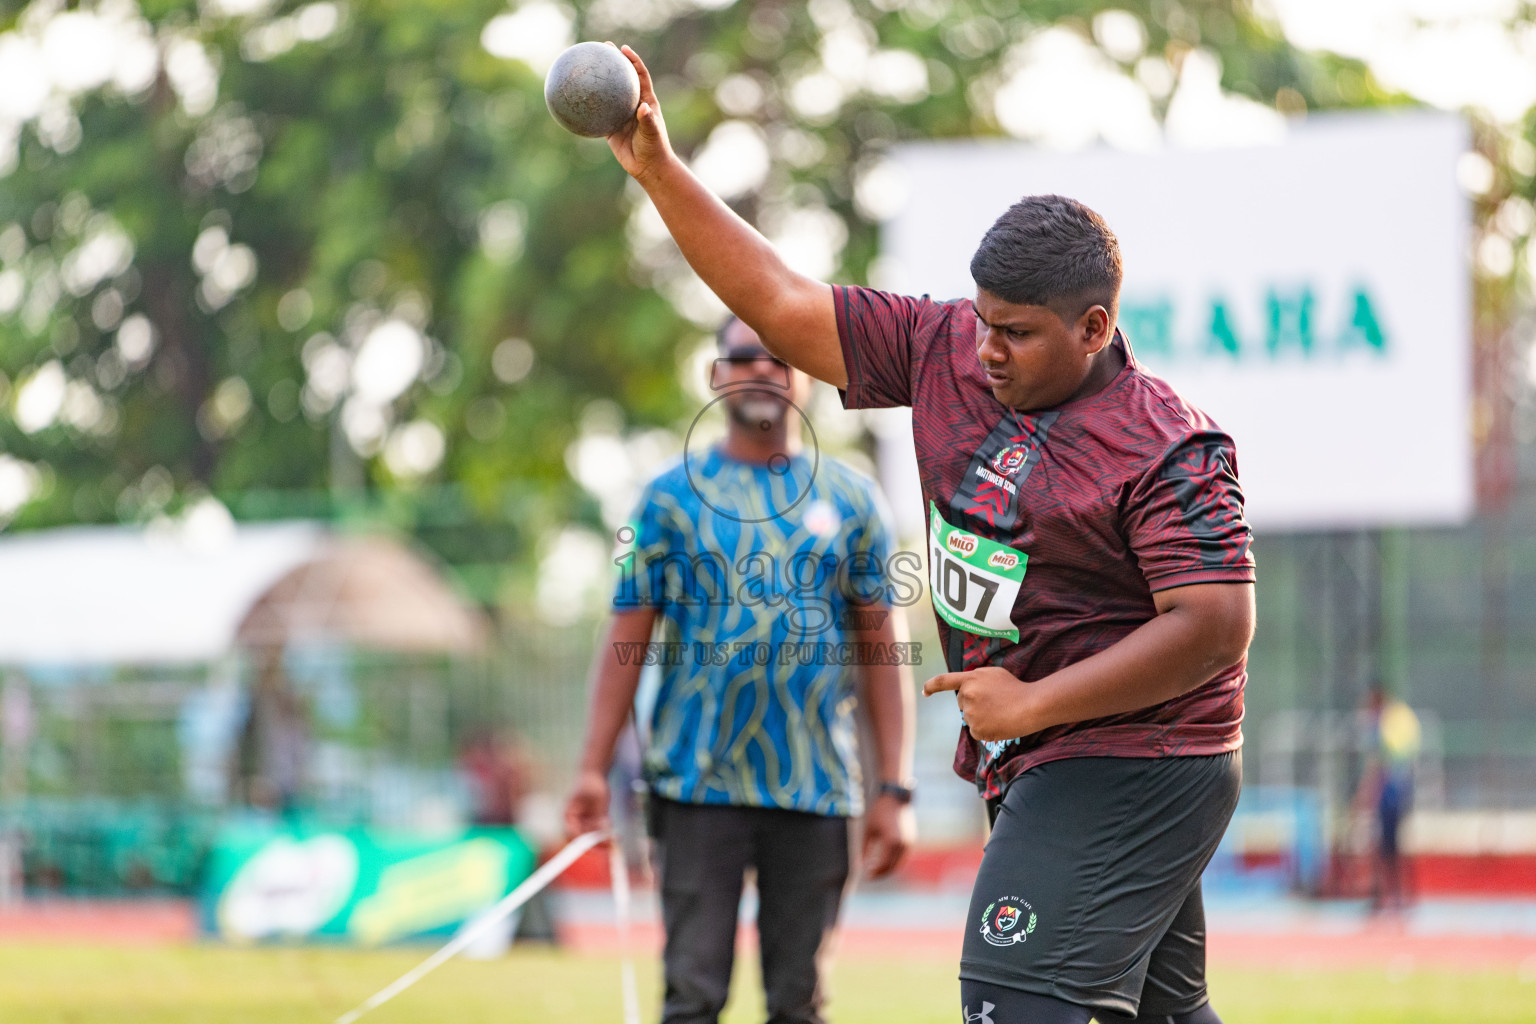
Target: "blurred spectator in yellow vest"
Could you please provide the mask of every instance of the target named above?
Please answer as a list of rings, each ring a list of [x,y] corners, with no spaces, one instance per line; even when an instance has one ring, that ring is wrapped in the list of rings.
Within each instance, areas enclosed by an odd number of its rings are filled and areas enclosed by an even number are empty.
[[[1357,804],[1373,807],[1376,826],[1372,864],[1371,911],[1404,908],[1409,901],[1409,880],[1400,842],[1403,822],[1410,810],[1413,796],[1414,766],[1421,744],[1421,727],[1418,717],[1407,704],[1389,695],[1379,680],[1371,686],[1366,705],[1370,750],[1362,778]]]

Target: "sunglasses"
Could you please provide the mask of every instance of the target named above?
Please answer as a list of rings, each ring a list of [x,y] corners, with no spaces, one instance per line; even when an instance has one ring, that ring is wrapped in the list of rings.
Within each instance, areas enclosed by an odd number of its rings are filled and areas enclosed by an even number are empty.
[[[762,364],[770,364],[773,369],[772,377],[756,382],[789,391],[790,385],[790,369],[788,364],[766,352],[728,355],[715,358],[711,363],[709,385],[712,390],[718,391],[730,383],[729,376],[735,368],[758,366]]]

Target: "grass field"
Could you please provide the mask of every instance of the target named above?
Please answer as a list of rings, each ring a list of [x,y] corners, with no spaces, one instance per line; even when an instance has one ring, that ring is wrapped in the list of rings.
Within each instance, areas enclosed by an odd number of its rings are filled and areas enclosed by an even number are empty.
[[[9,944],[0,946],[0,1020],[10,1024],[325,1024],[420,961],[420,951],[372,953],[308,949],[147,948]],[[1469,1021],[1536,1022],[1536,980],[1511,969],[1465,972],[1436,969],[1410,970],[1269,971],[1231,968],[1212,971],[1216,1003],[1227,1024],[1464,1024]],[[363,1020],[383,1024],[616,1024],[620,1018],[616,959],[522,949],[493,962],[452,962]],[[951,1024],[959,1017],[954,965],[907,958],[886,961],[863,958],[842,961],[834,977],[833,1024]],[[754,965],[743,961],[738,968],[736,997],[725,1019],[731,1024],[760,1024],[763,1018]],[[655,965],[643,961],[640,967],[646,1021],[655,1020]]]

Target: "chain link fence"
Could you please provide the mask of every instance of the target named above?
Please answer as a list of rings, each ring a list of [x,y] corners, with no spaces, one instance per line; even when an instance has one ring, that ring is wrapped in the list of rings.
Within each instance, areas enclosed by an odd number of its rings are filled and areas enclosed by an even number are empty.
[[[393,658],[337,649],[289,650],[282,667],[298,711],[287,746],[295,788],[276,797],[252,778],[283,773],[251,726],[256,692],[253,667],[240,656],[199,670],[70,672],[14,669],[5,672],[0,705],[0,894],[28,891],[67,894],[192,893],[214,832],[232,815],[289,816],[340,827],[426,828],[462,825],[475,815],[475,782],[464,762],[468,748],[488,741],[517,751],[523,787],[540,793],[565,791],[584,720],[586,673],[594,636],[592,627],[510,631],[494,654],[483,659]]]
[[[586,715],[587,677],[599,625],[571,627],[517,624],[505,628],[495,652],[481,659],[392,658],[339,649],[289,650],[282,664],[302,717],[302,783],[289,801],[254,800],[241,778],[258,771],[249,727],[257,672],[240,656],[194,670],[77,672],[7,669],[0,679],[0,894],[26,890],[69,893],[187,893],[194,889],[210,836],[229,815],[290,813],[340,826],[411,828],[460,824],[473,813],[474,791],[462,758],[476,738],[494,736],[518,749],[528,814],[550,830],[571,779]],[[1536,807],[1536,539],[1513,524],[1531,521],[1517,504],[1507,517],[1460,529],[1261,536],[1257,539],[1259,628],[1251,654],[1245,753],[1249,782],[1272,792],[1313,792],[1326,818],[1346,811],[1366,753],[1358,710],[1376,678],[1416,709],[1425,729],[1417,789],[1419,808],[1520,810]],[[918,700],[920,809],[929,841],[969,842],[982,831],[973,791],[948,772],[957,722],[950,700]],[[910,609],[914,639],[925,645],[916,681],[943,669],[926,608]]]

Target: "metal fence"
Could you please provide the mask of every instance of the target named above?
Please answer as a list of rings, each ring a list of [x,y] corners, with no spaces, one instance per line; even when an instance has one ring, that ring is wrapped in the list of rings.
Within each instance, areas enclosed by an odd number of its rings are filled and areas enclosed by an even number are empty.
[[[1262,536],[1255,543],[1259,567],[1259,630],[1250,656],[1246,757],[1249,782],[1284,791],[1314,791],[1325,816],[1347,806],[1365,754],[1356,715],[1371,681],[1379,678],[1417,710],[1425,728],[1418,797],[1421,808],[1536,808],[1536,532],[1513,525],[1530,521],[1517,505],[1508,516],[1461,529]],[[193,670],[4,671],[0,688],[0,852],[22,850],[21,869],[28,887],[73,892],[190,891],[199,870],[198,854],[221,819],[243,811],[232,779],[241,723],[248,713],[254,669],[237,657]],[[517,739],[547,828],[571,779],[586,714],[586,680],[599,625],[511,625],[494,653],[484,659],[388,658],[332,648],[290,652],[284,665],[305,710],[308,754],[299,812],[331,823],[405,827],[462,822],[472,799],[460,758],[470,738],[493,730]],[[950,700],[919,700],[919,811],[930,841],[968,841],[982,830],[973,791],[948,770],[958,723]],[[917,680],[943,669],[929,616],[921,605],[911,610],[914,639],[925,645]],[[6,854],[0,863],[0,893],[13,886]]]
[[[1273,772],[1289,756],[1333,802],[1347,795],[1358,769],[1349,723],[1376,679],[1418,711],[1433,749],[1426,798],[1452,808],[1516,809],[1536,807],[1536,530],[1517,528],[1513,517],[1457,529],[1267,536],[1257,538],[1259,627],[1250,655],[1246,729],[1250,766]]]
[[[191,892],[213,831],[232,814],[288,814],[337,826],[442,827],[465,822],[473,812],[473,787],[461,759],[469,743],[492,736],[522,749],[533,789],[565,790],[584,717],[586,668],[591,655],[592,630],[539,628],[510,634],[501,648],[485,659],[391,658],[338,649],[290,651],[284,669],[304,713],[302,785],[290,807],[250,807],[240,784],[242,739],[251,713],[253,669],[240,657],[194,670],[6,671],[0,693],[0,857],[0,892],[25,888],[68,893]]]

